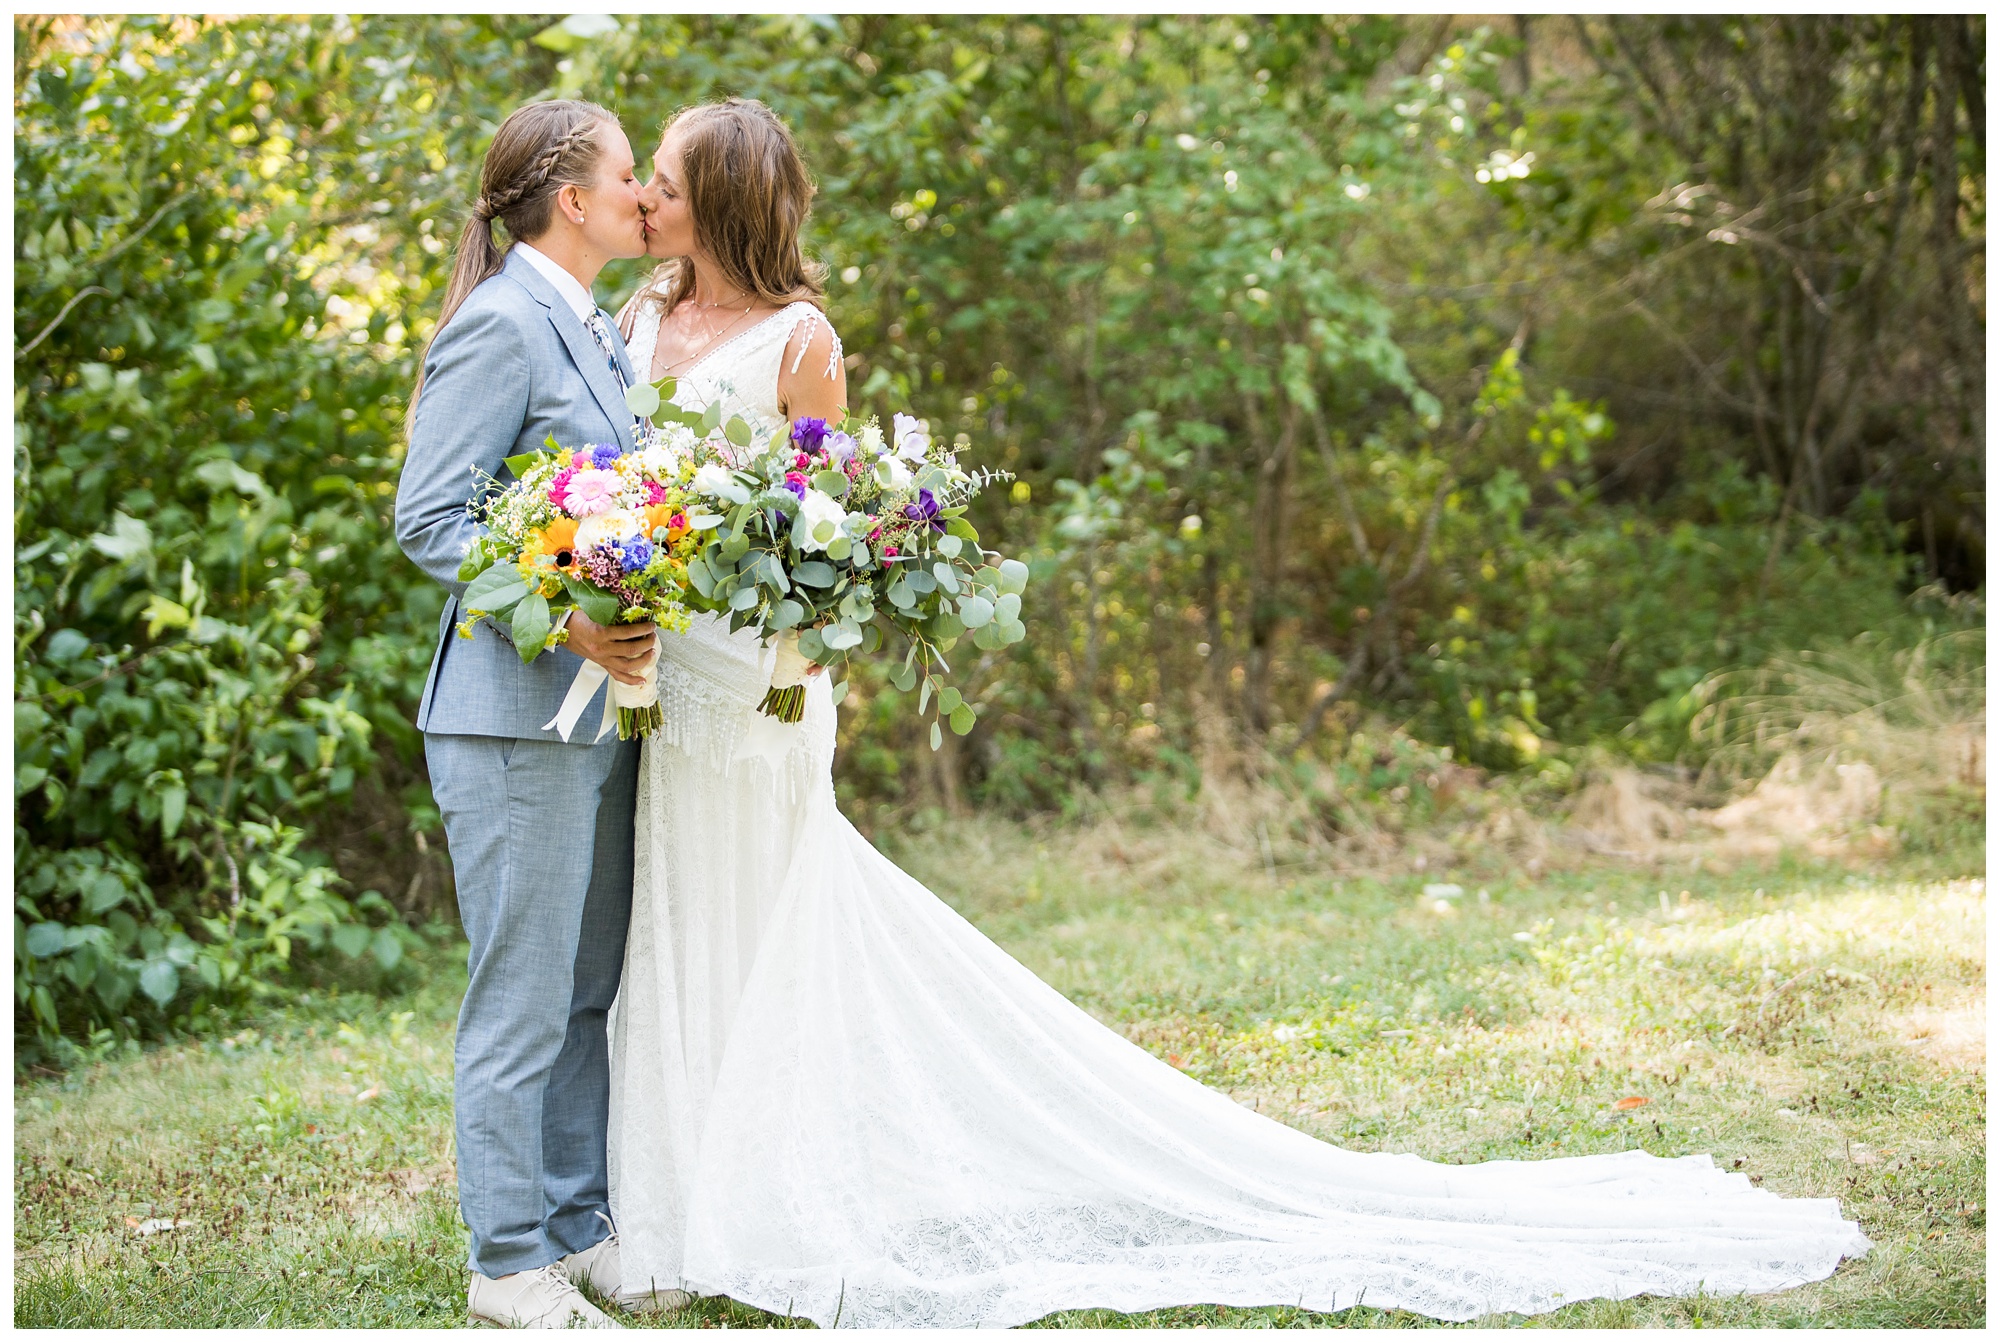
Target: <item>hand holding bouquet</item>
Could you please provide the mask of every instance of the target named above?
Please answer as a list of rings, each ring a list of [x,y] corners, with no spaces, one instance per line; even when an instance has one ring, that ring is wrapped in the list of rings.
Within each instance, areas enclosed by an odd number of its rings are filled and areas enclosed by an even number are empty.
[[[665,630],[687,629],[687,562],[699,551],[703,537],[689,522],[691,465],[686,454],[656,441],[628,454],[614,445],[588,445],[577,451],[563,449],[550,439],[547,451],[508,458],[505,465],[517,479],[507,487],[489,477],[468,510],[483,529],[459,570],[468,585],[461,603],[468,617],[459,630],[468,639],[478,617],[505,619],[514,646],[525,663],[566,639],[554,624],[563,610],[579,610],[600,626],[648,621]],[[611,685],[599,737],[610,727],[614,705],[620,738],[647,735],[662,722],[650,664],[644,686]],[[588,661],[551,726],[567,738],[578,716],[608,672]]]
[[[930,736],[935,750],[945,721],[961,736],[973,727],[976,712],[949,683],[943,654],[969,633],[976,648],[995,651],[1026,636],[1020,616],[1027,565],[983,549],[964,512],[978,491],[1007,474],[963,469],[952,449],[933,440],[919,420],[897,413],[887,436],[874,420],[833,427],[818,419],[803,418],[756,451],[734,424],[725,438],[703,437],[696,449],[698,465],[688,480],[691,526],[701,529],[699,551],[687,560],[688,603],[730,613],[732,629],[752,626],[781,638],[779,670],[762,708],[785,722],[798,721],[803,709],[803,671],[808,662],[837,667],[856,649],[871,653],[882,646],[884,627],[906,638],[909,649],[889,678],[902,691],[920,687],[919,714],[935,709]]]

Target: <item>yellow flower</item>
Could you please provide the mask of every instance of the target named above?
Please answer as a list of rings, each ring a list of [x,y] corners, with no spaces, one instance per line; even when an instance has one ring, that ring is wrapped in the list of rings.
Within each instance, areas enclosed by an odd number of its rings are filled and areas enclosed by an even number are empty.
[[[574,566],[574,550],[578,525],[574,519],[558,518],[542,531],[532,533],[523,554],[523,562],[532,566],[538,556],[547,555],[553,559],[558,569],[568,569]]]

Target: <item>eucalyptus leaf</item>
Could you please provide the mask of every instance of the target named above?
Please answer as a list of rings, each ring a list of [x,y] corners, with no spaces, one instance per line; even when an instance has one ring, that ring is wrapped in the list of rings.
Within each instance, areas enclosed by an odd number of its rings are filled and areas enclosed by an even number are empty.
[[[832,566],[820,561],[805,561],[793,567],[792,576],[795,581],[808,587],[829,588],[838,580],[838,573]]]
[[[993,619],[995,612],[994,604],[985,598],[975,595],[961,598],[958,607],[960,617],[967,629],[977,629],[987,624]]]
[[[963,697],[960,691],[954,687],[946,686],[937,693],[939,714],[948,715],[954,712],[963,702]]]
[[[936,550],[947,558],[958,558],[964,542],[958,536],[948,534],[938,538],[936,542]]]
[[[1029,577],[1029,570],[1027,565],[1015,559],[1006,559],[999,564],[1000,584],[1003,593],[1019,594],[1024,591]]]
[[[949,713],[949,722],[954,733],[962,737],[970,732],[976,721],[976,714],[971,705],[961,703]]]
[[[797,625],[805,618],[806,608],[796,600],[787,598],[776,603],[767,622],[770,628],[782,630],[791,628]]]
[[[687,565],[688,576],[690,584],[705,599],[713,596],[716,583],[716,577],[703,557],[698,555],[690,558]]]
[[[637,383],[628,388],[626,392],[627,405],[634,415],[650,420],[659,410],[663,400],[658,390],[649,384]]]
[[[834,498],[844,497],[850,486],[847,476],[839,470],[828,469],[815,473],[810,482],[812,487]]]
[[[728,442],[739,447],[748,447],[752,441],[752,432],[750,426],[738,416],[732,415],[722,430]]]
[[[940,724],[933,720],[930,730],[930,746],[934,752],[941,749],[943,739]]]

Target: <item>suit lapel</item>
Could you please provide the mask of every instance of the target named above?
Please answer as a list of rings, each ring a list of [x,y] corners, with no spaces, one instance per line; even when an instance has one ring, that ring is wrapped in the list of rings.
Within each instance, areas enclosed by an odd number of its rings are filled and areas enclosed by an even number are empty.
[[[633,447],[632,414],[598,344],[568,304],[526,259],[510,255],[506,262],[506,273],[526,288],[548,310],[550,321],[561,337],[583,379],[615,429],[621,448],[629,450]],[[613,328],[614,349],[619,349],[617,333]],[[620,348],[621,363],[627,363]]]

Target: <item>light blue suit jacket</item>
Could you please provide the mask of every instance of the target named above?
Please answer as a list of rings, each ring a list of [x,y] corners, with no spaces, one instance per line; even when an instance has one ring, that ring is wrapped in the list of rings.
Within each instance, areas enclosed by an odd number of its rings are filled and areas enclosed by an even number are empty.
[[[573,310],[523,256],[510,253],[501,272],[477,286],[430,346],[395,507],[397,542],[414,563],[448,589],[437,648],[415,722],[425,732],[561,740],[542,726],[553,718],[583,659],[564,648],[550,649],[526,665],[491,621],[480,621],[470,641],[456,636],[465,584],[457,576],[468,545],[480,531],[465,513],[478,470],[509,482],[503,459],[543,448],[550,435],[565,449],[615,442],[628,451],[633,445],[632,415],[599,346]],[[596,729],[596,703],[586,709],[574,740],[581,743]],[[629,382],[632,375],[622,342],[609,318],[616,355]]]

